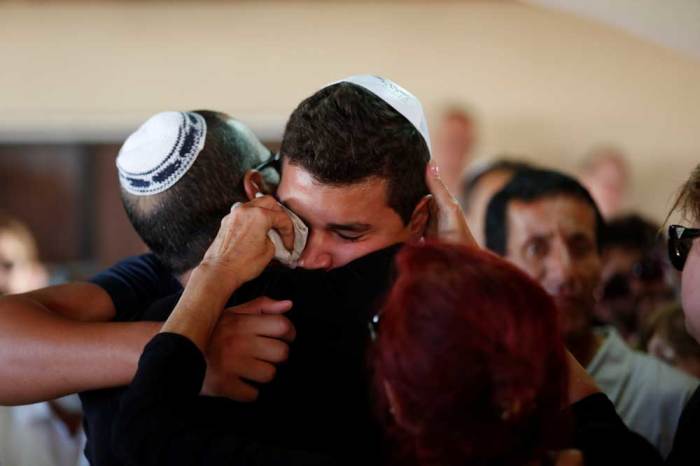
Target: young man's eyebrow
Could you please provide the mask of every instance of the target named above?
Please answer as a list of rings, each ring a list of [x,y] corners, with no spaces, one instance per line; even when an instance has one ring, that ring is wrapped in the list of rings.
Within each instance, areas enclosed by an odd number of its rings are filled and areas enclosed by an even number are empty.
[[[360,223],[338,224],[332,223],[326,225],[327,229],[333,230],[337,230],[359,232],[364,232],[370,229],[372,225]]]
[[[295,211],[288,206],[285,202],[281,200],[275,195],[273,197],[283,206],[293,212],[304,224],[308,226],[309,222],[303,217]]]

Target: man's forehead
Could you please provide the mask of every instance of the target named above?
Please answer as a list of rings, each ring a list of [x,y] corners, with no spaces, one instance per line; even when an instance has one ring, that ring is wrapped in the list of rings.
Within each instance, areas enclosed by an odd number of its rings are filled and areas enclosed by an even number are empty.
[[[368,177],[359,181],[345,184],[327,183],[320,180],[315,177],[303,167],[289,162],[283,159],[283,164],[280,188],[284,190],[283,194],[288,195],[293,195],[297,192],[308,191],[320,197],[332,196],[337,197],[373,194],[380,194],[384,195],[379,200],[386,201],[387,179],[379,177]]]
[[[307,220],[321,220],[327,224],[368,223],[380,210],[389,209],[386,194],[387,183],[386,179],[375,177],[365,179],[356,183],[339,185],[324,183],[318,180],[302,167],[285,162],[278,191],[280,200],[302,217],[307,216],[313,216],[317,218]]]
[[[517,230],[531,234],[547,234],[559,229],[568,232],[584,233],[596,236],[596,215],[592,207],[585,201],[572,196],[559,194],[531,200],[513,200],[509,202],[507,214],[509,230]]]

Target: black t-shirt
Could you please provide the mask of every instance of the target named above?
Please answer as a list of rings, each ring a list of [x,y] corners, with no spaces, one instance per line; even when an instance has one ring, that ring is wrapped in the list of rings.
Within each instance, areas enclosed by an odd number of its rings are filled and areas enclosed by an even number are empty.
[[[180,291],[182,287],[165,266],[152,253],[128,258],[93,277],[89,281],[104,289],[110,296],[116,311],[114,321],[122,322],[143,320],[144,312],[155,302]],[[119,397],[123,390],[122,388],[111,388],[80,393],[84,414],[84,427],[87,439],[85,453],[92,466],[117,466],[121,464],[114,455],[110,446],[111,426],[119,404]]]
[[[365,460],[378,450],[377,428],[374,424],[369,401],[365,357],[369,318],[390,283],[390,270],[398,245],[366,256],[344,267],[328,272],[270,267],[257,279],[250,282],[237,291],[228,304],[235,305],[263,295],[276,299],[292,299],[295,307],[287,314],[297,330],[297,338],[291,349],[289,361],[280,367],[273,383],[262,385],[257,403],[238,403],[222,398],[202,397],[198,398],[201,425],[234,424],[245,430],[256,428],[259,435],[263,430],[270,443],[284,448],[297,449],[299,444],[325,452],[341,452]],[[87,456],[93,465],[111,466],[120,464],[110,447],[111,427],[123,389],[117,388],[81,394],[86,412]],[[164,285],[155,284],[152,260],[138,265],[138,273],[151,281],[132,291],[121,270],[116,280],[109,280],[105,289],[122,294],[113,300],[132,307],[134,300],[151,300]],[[164,321],[168,316],[180,296],[180,292],[158,302],[146,311],[142,306],[119,320],[141,320]],[[349,399],[337,406],[340,390],[353,394]],[[349,440],[354,446],[348,453],[346,445]]]
[[[368,315],[375,310],[390,280],[389,266],[397,248],[392,248],[335,271],[325,272],[270,268],[260,277],[240,288],[228,305],[236,305],[262,295],[277,299],[294,299],[295,305],[287,315],[294,323],[299,336],[292,346],[288,363],[281,366],[274,382],[261,386],[259,401],[254,404],[239,404],[223,398],[201,397],[191,400],[196,408],[187,417],[187,426],[213,433],[212,443],[223,433],[238,441],[238,452],[255,464],[281,464],[280,458],[287,458],[287,464],[324,461],[312,453],[343,455],[342,459],[366,464],[378,459],[379,431],[371,419],[370,391],[367,386],[366,356]],[[117,309],[117,320],[165,320],[179,297],[181,287],[153,255],[147,255],[125,260],[91,280],[109,292]],[[617,460],[636,458],[639,464],[659,465],[658,455],[648,443],[625,427],[605,395],[595,395],[573,405],[574,437],[572,446],[583,450],[588,464],[632,464]],[[82,393],[86,417],[87,444],[86,455],[93,465],[106,466],[120,465],[111,447],[112,426],[124,388]],[[222,451],[226,457],[230,449],[219,445],[210,452]],[[177,294],[160,300],[147,310],[146,305],[173,292]],[[260,438],[267,440],[266,454],[260,450]],[[201,381],[194,377],[195,393],[199,392]],[[132,441],[144,432],[135,431]],[[268,445],[286,448],[281,450]]]
[[[202,412],[202,397],[198,396],[206,371],[206,362],[201,352],[190,340],[180,334],[162,333],[155,336],[144,349],[136,376],[123,398],[122,407],[115,422],[114,448],[127,464],[136,464],[140,466],[198,466],[236,465],[257,466],[281,465],[296,466],[327,466],[339,464],[329,457],[301,449],[282,448],[257,435],[245,435],[241,431],[246,429],[240,416],[227,418],[227,422],[206,422],[206,416]],[[222,420],[231,413],[226,410],[213,413],[216,421]],[[219,400],[219,406],[225,406],[225,401]],[[347,464],[367,464],[363,462]]]
[[[697,443],[700,438],[700,386],[694,393],[686,405],[681,415],[671,451],[666,461],[667,466],[676,466],[695,465],[700,464],[700,450]]]
[[[289,451],[290,459],[300,451],[329,458],[347,464],[381,464],[381,431],[374,417],[366,354],[369,336],[369,319],[377,310],[391,282],[393,259],[399,247],[391,247],[365,256],[343,267],[326,272],[311,270],[270,267],[258,278],[238,289],[227,305],[233,306],[263,295],[276,299],[291,299],[295,305],[286,315],[295,326],[297,337],[290,347],[289,359],[279,366],[274,381],[260,386],[259,397],[255,403],[239,403],[223,398],[197,397],[190,402],[185,425],[195,433],[199,430],[227,432],[228,439],[238,434],[240,444],[242,439]],[[177,295],[155,304],[144,316],[150,320],[166,319],[178,299]],[[136,455],[128,458],[140,464],[148,459]],[[250,458],[251,464],[265,464],[261,458]],[[134,436],[146,433],[135,431]]]
[[[617,413],[611,400],[603,392],[589,396],[571,405],[568,410],[570,414],[573,428],[572,443],[564,447],[580,449],[584,457],[584,462],[587,466],[598,465],[620,466],[624,465],[647,466],[660,466],[664,463],[659,453],[645,438],[628,428]]]
[[[378,464],[382,459],[363,445],[362,424],[353,424],[353,417],[342,409],[348,403],[356,410],[362,405],[356,403],[357,387],[350,390],[336,389],[328,398],[329,404],[317,399],[312,379],[307,385],[313,405],[297,399],[301,412],[294,412],[294,407],[271,405],[277,410],[273,418],[261,408],[268,400],[239,406],[227,400],[198,397],[206,369],[204,357],[193,343],[181,335],[165,333],[155,336],[144,350],[135,379],[124,397],[115,425],[114,448],[130,463],[146,466],[163,464],[221,466],[234,464],[257,465],[287,464],[292,465]],[[644,438],[628,429],[617,414],[611,401],[601,392],[583,399],[571,406],[562,417],[561,428],[565,431],[573,420],[573,434],[571,438],[562,438],[562,448],[576,448],[583,451],[585,462],[588,466],[611,465],[660,466],[662,462],[659,454]],[[331,444],[336,452],[313,447],[322,440]],[[327,432],[320,436],[312,431],[315,422]],[[326,409],[328,413],[326,421],[322,420],[314,411]],[[289,383],[281,382],[277,387],[290,388]],[[332,378],[332,373],[324,372],[323,376]]]
[[[153,253],[143,255],[131,257],[119,262],[108,269],[99,273],[93,277],[89,281],[103,288],[109,295],[117,312],[113,321],[124,322],[141,320],[144,311],[156,301],[183,290],[181,284],[157,258]]]

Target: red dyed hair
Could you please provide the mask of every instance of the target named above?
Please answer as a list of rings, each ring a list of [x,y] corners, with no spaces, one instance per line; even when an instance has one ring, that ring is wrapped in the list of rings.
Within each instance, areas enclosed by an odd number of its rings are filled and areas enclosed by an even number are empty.
[[[381,312],[374,356],[376,383],[382,405],[388,409],[385,382],[390,386],[397,409],[387,420],[389,431],[398,446],[397,459],[402,464],[439,465],[521,465],[540,457],[550,446],[550,434],[557,430],[561,410],[566,401],[568,375],[563,342],[560,337],[556,307],[543,289],[518,269],[490,253],[472,248],[442,244],[407,246],[397,255],[397,279]]]

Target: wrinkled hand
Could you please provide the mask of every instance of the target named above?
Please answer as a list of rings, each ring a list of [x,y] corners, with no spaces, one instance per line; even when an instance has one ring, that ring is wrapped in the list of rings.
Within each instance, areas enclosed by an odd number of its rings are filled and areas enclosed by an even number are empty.
[[[470,231],[458,201],[454,197],[449,191],[441,179],[436,165],[432,161],[428,166],[426,172],[426,182],[432,196],[430,209],[431,209],[430,219],[426,228],[425,237],[453,243],[475,246],[477,245]]]
[[[289,310],[293,304],[289,301],[276,301],[266,297],[261,297],[244,304],[224,310],[206,350],[207,368],[202,394],[226,397],[236,401],[247,402],[256,400],[259,392],[250,382],[267,383],[275,379],[276,365],[288,360],[289,346],[296,336],[294,326],[283,314]]]
[[[258,276],[274,256],[274,246],[267,236],[267,232],[271,229],[275,229],[279,234],[285,246],[289,250],[293,249],[294,233],[292,220],[272,196],[263,196],[246,203],[235,203],[229,214],[222,220],[220,228],[215,239],[206,252],[202,261],[202,265],[214,265],[220,272],[234,275],[240,284]]]

